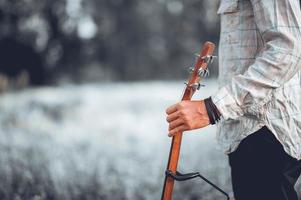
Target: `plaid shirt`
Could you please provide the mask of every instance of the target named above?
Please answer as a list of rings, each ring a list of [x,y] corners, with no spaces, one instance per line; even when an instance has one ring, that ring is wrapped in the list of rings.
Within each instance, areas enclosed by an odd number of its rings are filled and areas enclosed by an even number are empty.
[[[293,157],[301,160],[301,65],[300,61],[301,55],[301,14],[298,0],[222,0],[218,12],[221,17],[221,31],[219,49],[219,81],[220,87],[217,93],[212,96],[213,101],[222,114],[223,120],[219,123],[217,137],[219,142],[227,153],[233,152],[244,138],[258,130],[263,126],[267,126],[274,134],[283,146],[286,152]]]

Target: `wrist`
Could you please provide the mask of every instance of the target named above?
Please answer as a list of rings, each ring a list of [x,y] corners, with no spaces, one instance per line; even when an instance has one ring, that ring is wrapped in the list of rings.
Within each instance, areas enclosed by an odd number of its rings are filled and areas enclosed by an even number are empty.
[[[209,115],[208,114],[205,104],[204,100],[200,100],[202,101],[199,101],[199,114],[204,122],[207,123],[208,126],[210,123]]]
[[[205,99],[204,102],[207,112],[208,116],[209,116],[210,124],[214,125],[215,124],[220,121],[221,114],[213,102],[210,96],[209,98]]]

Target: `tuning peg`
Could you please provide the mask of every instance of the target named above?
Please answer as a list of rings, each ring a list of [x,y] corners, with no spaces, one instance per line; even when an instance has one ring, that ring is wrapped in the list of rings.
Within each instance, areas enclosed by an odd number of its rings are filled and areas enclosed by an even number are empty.
[[[193,67],[189,67],[188,70],[189,73],[193,73],[194,72],[194,68]]]
[[[205,87],[205,85],[198,83],[194,83],[192,86],[192,87],[194,90],[198,90],[202,87]]]
[[[199,77],[203,77],[204,76],[204,72],[205,70],[201,68],[198,70],[198,75]]]
[[[210,73],[209,69],[206,69],[205,72],[205,77],[209,77]]]
[[[200,68],[198,71],[198,76],[201,77],[205,77],[209,76],[209,70],[208,69],[204,69]]]
[[[212,64],[214,60],[214,59],[218,58],[216,57],[218,56],[211,56],[211,60],[210,60]]]
[[[199,90],[201,87],[205,87],[205,85],[199,83],[195,83],[191,85],[187,85],[189,84],[186,82],[184,84],[189,87],[191,87],[195,90]]]
[[[212,63],[215,58],[217,58],[217,56],[209,55],[203,57],[202,58],[207,64]]]

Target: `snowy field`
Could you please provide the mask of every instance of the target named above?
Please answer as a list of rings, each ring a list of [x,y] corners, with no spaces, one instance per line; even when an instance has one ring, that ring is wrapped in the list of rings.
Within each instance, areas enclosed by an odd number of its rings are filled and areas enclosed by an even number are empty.
[[[184,86],[182,82],[142,82],[140,83],[126,83],[72,86],[65,86],[57,88],[50,88],[30,89],[20,92],[1,94],[0,100],[0,199],[11,200],[31,199],[36,200],[48,199],[53,200],[93,200],[97,199],[106,200],[156,200],[160,199],[171,138],[167,138],[167,128],[165,108],[179,100]],[[230,170],[227,162],[227,158],[218,148],[215,142],[215,127],[210,127],[184,134],[179,170],[183,172],[198,171],[231,194]],[[213,200],[226,199],[199,179],[183,183],[176,183],[174,194],[174,200]],[[197,93],[194,98],[207,97],[217,89],[215,81],[211,81]]]

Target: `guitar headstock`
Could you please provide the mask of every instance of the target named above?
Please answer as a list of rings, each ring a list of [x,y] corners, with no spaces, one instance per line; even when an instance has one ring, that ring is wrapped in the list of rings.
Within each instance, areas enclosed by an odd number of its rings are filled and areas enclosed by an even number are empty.
[[[203,46],[199,54],[195,55],[197,56],[197,60],[193,68],[190,69],[191,74],[186,85],[185,91],[184,93],[183,100],[187,100],[191,99],[192,96],[196,90],[200,89],[201,86],[203,86],[200,82],[203,77],[209,76],[209,73],[208,64],[212,63],[213,59],[215,56],[212,55],[214,51],[216,45],[212,43],[207,41]]]

